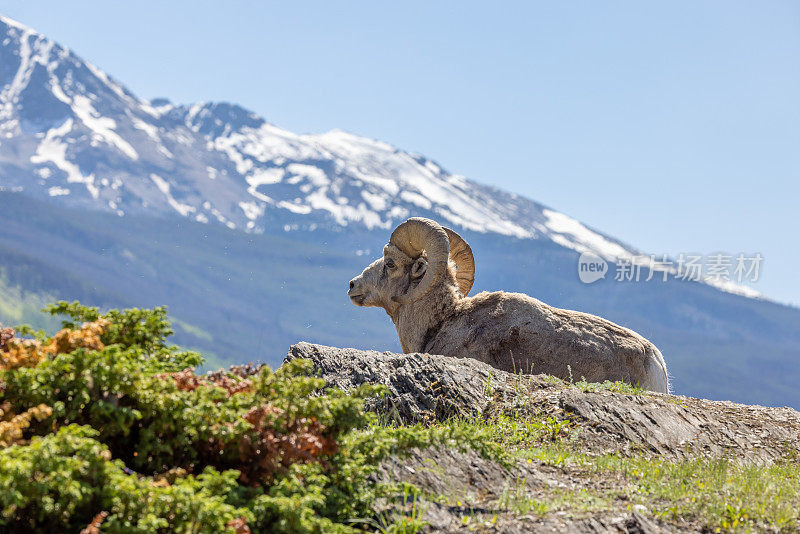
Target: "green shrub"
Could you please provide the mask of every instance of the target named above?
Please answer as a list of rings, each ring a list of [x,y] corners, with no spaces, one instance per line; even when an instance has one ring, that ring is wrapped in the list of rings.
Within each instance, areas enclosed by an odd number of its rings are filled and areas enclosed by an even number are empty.
[[[227,525],[238,518],[253,520],[252,513],[245,508],[230,504],[231,496],[237,486],[237,471],[219,472],[209,467],[196,477],[190,475],[175,480],[174,484],[160,485],[151,478],[126,473],[124,464],[118,460],[111,460],[111,454],[105,445],[95,439],[98,433],[90,427],[73,424],[59,429],[56,433],[33,438],[28,446],[11,446],[0,453],[0,484],[5,490],[0,498],[2,513],[0,520],[5,526],[28,527],[35,532],[60,530],[75,533],[101,510],[114,510],[102,526],[105,532],[139,532],[144,533],[166,530],[220,532],[229,529]]]
[[[456,432],[447,428],[394,428],[375,424],[375,416],[364,412],[364,399],[381,393],[381,387],[365,385],[346,393],[339,390],[322,391],[323,381],[310,375],[310,362],[298,360],[284,365],[274,372],[265,367],[249,379],[222,372],[198,377],[192,369],[203,361],[197,353],[183,351],[165,341],[172,332],[164,309],[111,311],[101,315],[97,309],[61,302],[48,308],[51,313],[67,315],[60,336],[75,341],[77,348],[67,353],[51,353],[30,365],[0,370],[0,415],[7,420],[32,408],[52,407],[52,413],[22,429],[23,439],[0,451],[0,529],[30,529],[37,532],[76,531],[94,521],[105,532],[230,532],[267,531],[272,532],[353,531],[357,520],[371,517],[370,504],[387,490],[369,476],[386,456],[438,443],[465,448],[473,446],[486,455],[498,453],[482,436]],[[80,346],[82,321],[102,326],[98,344],[96,335],[88,346]]]

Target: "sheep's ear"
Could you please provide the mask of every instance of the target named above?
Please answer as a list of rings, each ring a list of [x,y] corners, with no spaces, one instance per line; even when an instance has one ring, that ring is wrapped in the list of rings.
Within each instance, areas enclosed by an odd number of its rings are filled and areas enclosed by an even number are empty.
[[[417,278],[422,277],[425,273],[427,269],[427,260],[421,256],[420,258],[416,259],[412,265],[411,270],[411,278]]]

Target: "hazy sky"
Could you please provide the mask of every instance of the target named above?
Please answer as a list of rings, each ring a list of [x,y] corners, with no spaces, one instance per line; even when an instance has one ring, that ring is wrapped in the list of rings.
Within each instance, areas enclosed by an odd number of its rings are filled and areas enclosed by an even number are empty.
[[[163,96],[177,102],[224,100],[241,104],[280,126],[299,133],[339,128],[386,141],[437,160],[448,170],[531,197],[650,253],[761,253],[764,257],[762,280],[754,287],[780,301],[800,304],[800,214],[800,2],[595,2],[301,2],[95,1],[7,0],[0,3],[0,11],[75,50],[145,98]]]

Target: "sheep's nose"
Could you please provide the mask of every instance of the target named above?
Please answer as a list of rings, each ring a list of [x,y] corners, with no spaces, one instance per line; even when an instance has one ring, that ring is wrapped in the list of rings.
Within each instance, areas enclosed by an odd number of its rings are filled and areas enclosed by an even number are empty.
[[[355,285],[356,284],[352,281],[350,281],[349,285],[349,289],[353,289]]]

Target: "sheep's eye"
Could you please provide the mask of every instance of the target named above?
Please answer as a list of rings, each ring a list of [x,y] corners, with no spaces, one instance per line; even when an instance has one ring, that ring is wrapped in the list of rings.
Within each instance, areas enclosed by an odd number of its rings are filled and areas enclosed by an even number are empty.
[[[395,262],[391,259],[387,259],[385,263],[386,267],[392,269],[393,269],[396,267]]]

